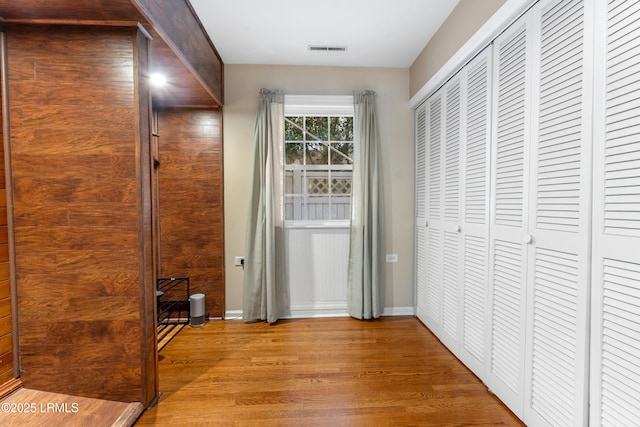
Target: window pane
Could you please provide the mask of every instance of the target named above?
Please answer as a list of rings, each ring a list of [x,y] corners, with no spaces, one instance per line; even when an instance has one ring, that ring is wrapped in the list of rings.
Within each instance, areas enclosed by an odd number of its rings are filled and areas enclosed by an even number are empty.
[[[303,126],[304,124],[304,118],[291,116],[285,118],[285,141],[302,141],[304,138]]]
[[[306,129],[308,133],[305,135],[307,141],[313,141],[318,139],[324,141],[328,140],[328,117],[306,117]],[[314,138],[308,134],[310,133],[317,138]]]
[[[333,141],[353,141],[353,117],[330,117],[331,139]]]
[[[294,175],[293,171],[289,170],[286,170],[284,176],[284,190],[285,194],[290,194],[295,192],[294,189]]]
[[[327,177],[309,177],[307,180],[307,193],[311,195],[328,194],[329,192],[329,185]]]
[[[285,143],[285,156],[287,165],[292,164],[304,164],[304,143]]]
[[[285,203],[284,207],[285,215],[285,220],[303,220],[307,218],[304,215],[303,202],[304,198],[301,196],[285,196]]]
[[[351,207],[352,175],[351,167],[354,149],[353,136],[353,117],[289,116],[285,119],[285,156],[286,164],[284,188],[285,192],[285,219],[290,221],[311,220],[349,220]]]
[[[329,202],[330,200],[328,196],[308,196],[307,199],[307,220],[325,220],[331,218],[330,213],[330,206]]]
[[[306,147],[306,165],[324,165],[328,164],[328,148],[325,143],[307,142]]]
[[[351,209],[351,198],[347,196],[332,197],[331,219],[336,220],[346,220],[350,219]]]
[[[334,195],[351,195],[351,184],[352,182],[351,177],[345,177],[343,178],[332,178],[331,183],[331,193]],[[333,174],[336,175],[336,173]]]
[[[353,143],[331,143],[331,164],[338,165],[348,165],[353,164]]]

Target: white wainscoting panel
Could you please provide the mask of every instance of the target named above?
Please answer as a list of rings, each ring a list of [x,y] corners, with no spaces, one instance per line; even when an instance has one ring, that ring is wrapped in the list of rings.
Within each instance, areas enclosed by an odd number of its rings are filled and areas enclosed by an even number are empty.
[[[326,226],[302,226],[286,227],[287,269],[289,274],[291,317],[314,317],[347,315],[347,275],[349,244],[349,226],[339,225],[334,227]]]

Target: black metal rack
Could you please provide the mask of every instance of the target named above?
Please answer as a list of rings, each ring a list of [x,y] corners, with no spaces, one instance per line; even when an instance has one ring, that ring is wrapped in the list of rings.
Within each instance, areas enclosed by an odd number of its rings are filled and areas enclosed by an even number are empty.
[[[160,350],[185,325],[190,322],[190,309],[189,305],[190,287],[189,277],[173,277],[171,278],[158,278],[156,286],[157,318],[157,338]]]

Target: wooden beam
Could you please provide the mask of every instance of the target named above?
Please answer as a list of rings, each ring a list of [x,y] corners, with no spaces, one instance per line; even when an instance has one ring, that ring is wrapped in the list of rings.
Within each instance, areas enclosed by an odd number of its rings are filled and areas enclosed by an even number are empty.
[[[223,63],[197,16],[187,0],[131,0],[140,12],[153,27],[176,55],[181,59],[185,66],[189,69],[219,106],[223,105]],[[184,37],[187,33],[190,37]]]

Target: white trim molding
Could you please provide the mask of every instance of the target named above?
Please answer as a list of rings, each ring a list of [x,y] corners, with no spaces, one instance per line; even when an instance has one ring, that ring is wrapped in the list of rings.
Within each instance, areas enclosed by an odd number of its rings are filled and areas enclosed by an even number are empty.
[[[224,320],[242,320],[243,316],[243,311],[241,310],[227,310],[226,312],[225,310]]]
[[[304,318],[340,317],[348,317],[346,307],[330,307],[298,307],[292,308],[290,313],[288,316],[284,316],[283,319]],[[385,307],[381,316],[387,317],[394,316],[415,316],[415,309],[411,306],[406,307]],[[242,320],[242,310],[227,310],[225,313],[224,320]]]
[[[286,116],[309,115],[321,115],[352,116],[354,113],[354,104],[353,95],[285,95],[285,104],[284,108]]]
[[[476,55],[493,41],[500,33],[539,0],[506,0],[504,4],[494,14],[424,85],[409,101],[409,107],[414,109],[419,105]]]
[[[411,306],[405,307],[385,307],[383,310],[382,316],[415,316],[416,310],[415,312],[415,307]]]

